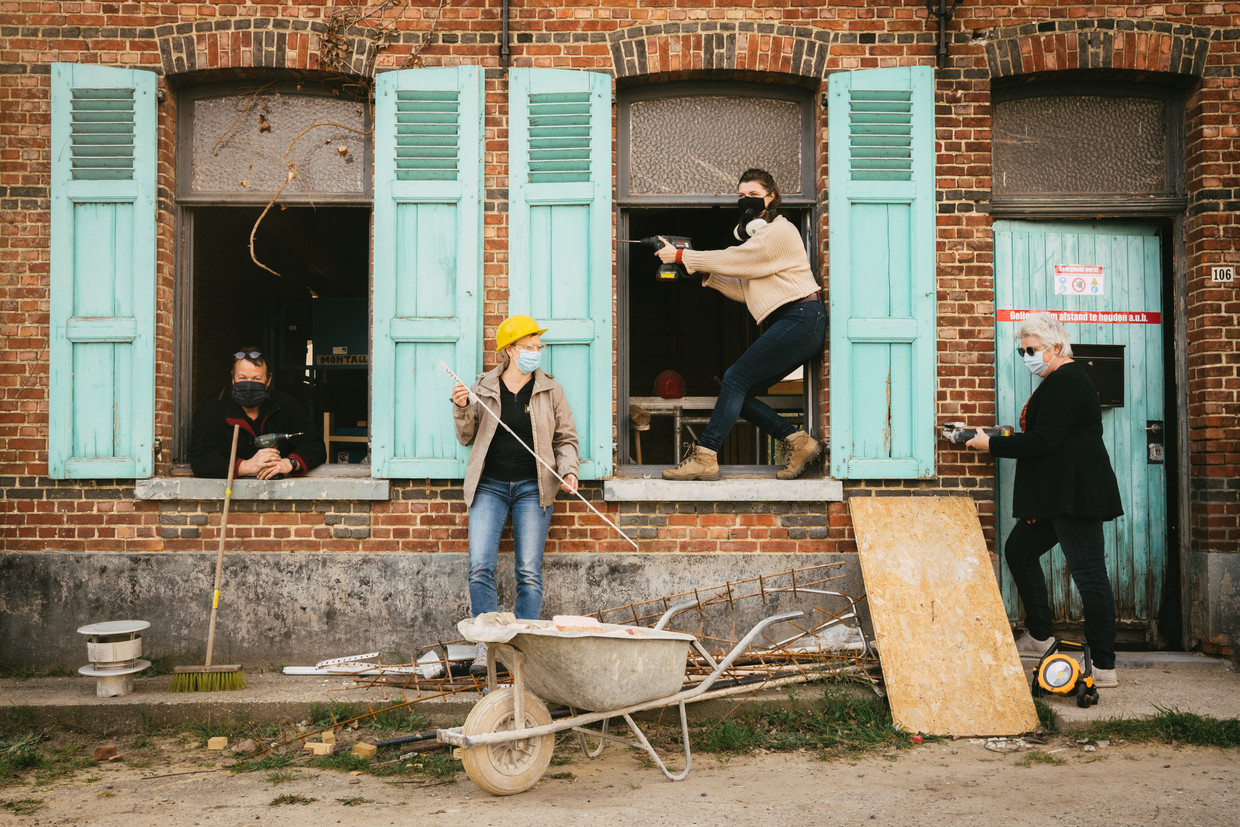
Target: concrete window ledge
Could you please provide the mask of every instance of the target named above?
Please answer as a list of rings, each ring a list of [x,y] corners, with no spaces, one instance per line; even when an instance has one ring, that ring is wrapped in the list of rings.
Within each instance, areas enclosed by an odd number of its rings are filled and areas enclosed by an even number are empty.
[[[358,466],[321,466],[306,476],[282,480],[262,481],[250,478],[234,480],[232,498],[236,500],[285,501],[387,501],[390,497],[390,480],[353,475],[339,476],[332,473],[334,468],[358,468]],[[225,480],[174,476],[137,480],[135,484],[135,498],[142,500],[223,500]]]
[[[681,481],[665,480],[660,477],[662,467],[640,466],[643,476],[620,476],[604,481],[604,501],[613,502],[835,502],[844,500],[841,480],[826,477],[779,480],[774,477],[775,468],[740,466],[721,469],[725,477],[715,481]]]

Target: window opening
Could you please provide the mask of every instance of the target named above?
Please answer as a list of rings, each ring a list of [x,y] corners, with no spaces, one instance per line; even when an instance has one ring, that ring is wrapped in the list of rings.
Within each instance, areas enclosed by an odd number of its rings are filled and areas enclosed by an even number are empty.
[[[638,239],[660,235],[689,236],[697,249],[719,249],[735,245],[736,183],[745,168],[762,167],[775,176],[783,196],[782,214],[801,230],[803,239],[812,229],[816,193],[813,91],[809,89],[737,82],[705,82],[635,86],[621,91],[617,123],[618,142],[617,193],[619,238]],[[691,442],[705,430],[723,373],[761,333],[744,305],[701,285],[699,277],[673,281],[656,280],[657,258],[644,245],[620,244],[617,256],[619,398],[622,406],[618,434],[620,464],[675,464],[683,442]],[[727,465],[784,464],[783,447],[740,418],[720,451],[720,462]],[[775,408],[805,428],[806,400],[817,399],[816,365],[764,393]],[[664,371],[674,371],[684,380],[683,400],[661,399],[655,383]],[[808,244],[811,266],[816,268],[816,242]],[[811,425],[818,420],[813,401],[808,408]]]
[[[744,304],[727,298],[713,288],[704,288],[698,275],[672,281],[655,279],[659,260],[644,246],[630,245],[627,300],[630,313],[627,384],[630,402],[651,413],[649,430],[640,431],[641,464],[671,464],[680,456],[681,443],[694,441],[703,432],[725,371],[755,341],[760,332]],[[637,209],[627,212],[630,239],[670,234],[689,236],[697,249],[719,249],[738,244],[731,234],[735,221],[735,207],[709,207],[689,209]],[[720,453],[720,463],[732,465],[783,464],[782,444],[776,443],[740,418]],[[764,394],[776,409],[804,427],[803,378],[795,374]],[[684,399],[662,400],[656,385],[662,373],[669,370],[677,373],[684,383]],[[797,226],[804,226],[806,210],[784,209],[780,212]],[[629,462],[638,462],[636,433],[629,444]],[[668,407],[682,405],[679,415]]]
[[[258,345],[268,357],[274,388],[293,396],[321,429],[328,414],[333,440],[329,446],[328,462],[363,463],[367,458],[369,335],[369,255],[370,209],[354,207],[293,207],[271,210],[263,220],[254,243],[258,259],[282,275],[276,276],[256,266],[249,255],[249,236],[261,207],[203,207],[192,210],[193,260],[191,415],[228,385],[233,349],[243,345]]]
[[[319,429],[330,433],[327,462],[363,463],[368,459],[370,315],[369,311],[373,113],[366,84],[271,77],[248,82],[216,83],[186,88],[177,99],[177,198],[182,218],[176,311],[176,463],[186,462],[192,419],[201,406],[228,386],[232,350],[242,345],[258,345],[267,355],[275,387],[297,399]]]

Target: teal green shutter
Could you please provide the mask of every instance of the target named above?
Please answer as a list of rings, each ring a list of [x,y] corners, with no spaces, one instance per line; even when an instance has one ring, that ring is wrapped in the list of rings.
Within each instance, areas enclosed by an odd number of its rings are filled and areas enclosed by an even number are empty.
[[[509,313],[529,313],[546,328],[544,366],[565,388],[578,430],[581,479],[608,478],[612,469],[612,383],[611,122],[611,77],[605,74],[563,70],[518,68],[510,70],[509,131]]]
[[[374,477],[463,478],[466,452],[455,440],[449,397],[451,380],[439,366],[443,361],[470,385],[480,369],[482,242],[483,72],[479,67],[404,69],[380,74],[376,83],[371,463]]]
[[[88,65],[52,64],[51,113],[51,253],[48,474],[54,478],[146,478],[153,474],[154,382],[156,131],[156,76],[149,72]]]
[[[934,474],[936,346],[935,329],[935,215],[933,70],[926,66],[833,73],[828,81],[830,294],[830,451],[832,476],[851,479],[926,478]]]

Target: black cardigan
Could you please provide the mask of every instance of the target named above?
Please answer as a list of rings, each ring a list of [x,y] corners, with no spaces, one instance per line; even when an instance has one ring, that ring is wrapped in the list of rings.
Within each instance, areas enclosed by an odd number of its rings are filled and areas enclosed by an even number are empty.
[[[1006,437],[992,437],[989,444],[992,455],[1017,459],[1013,495],[1013,516],[1019,518],[1045,518],[1064,516],[1110,520],[1123,514],[1118,486],[1102,436],[1101,408],[1097,391],[1084,369],[1076,362],[1067,362],[1052,372],[1036,387],[1027,404],[1022,432]]]
[[[190,461],[195,477],[226,478],[234,423],[240,425],[237,454],[238,461],[251,458],[257,451],[254,442],[255,436],[270,433],[305,433],[278,446],[282,457],[296,456],[303,469],[292,476],[298,476],[323,463],[326,458],[326,447],[313,423],[291,396],[272,390],[268,401],[261,406],[256,420],[250,420],[241,407],[230,398],[230,388],[226,387],[216,398],[206,403],[198,412],[193,421],[190,449]]]

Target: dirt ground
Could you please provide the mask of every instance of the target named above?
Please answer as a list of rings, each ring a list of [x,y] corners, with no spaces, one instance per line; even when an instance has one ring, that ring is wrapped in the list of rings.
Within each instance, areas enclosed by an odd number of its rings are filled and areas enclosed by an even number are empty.
[[[670,783],[637,751],[610,744],[598,759],[587,759],[574,739],[559,737],[552,766],[534,787],[523,794],[499,798],[483,793],[459,771],[451,780],[420,777],[393,779],[303,766],[235,773],[223,770],[234,758],[202,748],[200,739],[163,735],[129,746],[118,740],[121,760],[101,762],[32,786],[31,780],[0,787],[0,825],[197,825],[254,823],[269,825],[360,823],[379,825],[446,823],[535,827],[563,824],[715,825],[729,821],[757,824],[910,824],[1235,825],[1240,807],[1240,750],[1122,743],[1081,744],[1075,735],[1051,736],[1045,745],[1029,745],[1012,752],[993,751],[999,743],[972,739],[928,743],[896,753],[873,753],[859,760],[821,760],[812,753],[754,754],[725,758],[696,751],[688,779]],[[98,744],[78,736],[81,753],[89,755]]]

